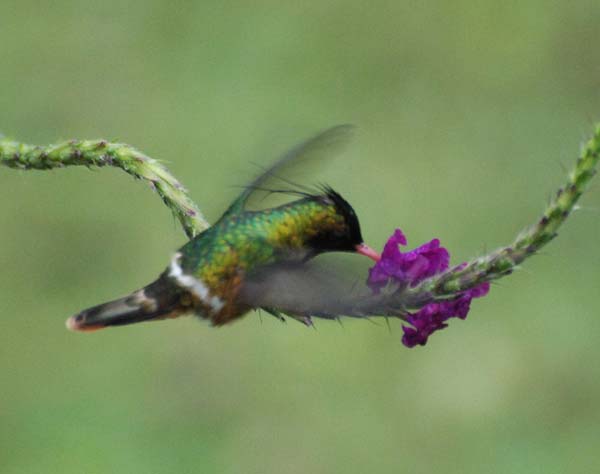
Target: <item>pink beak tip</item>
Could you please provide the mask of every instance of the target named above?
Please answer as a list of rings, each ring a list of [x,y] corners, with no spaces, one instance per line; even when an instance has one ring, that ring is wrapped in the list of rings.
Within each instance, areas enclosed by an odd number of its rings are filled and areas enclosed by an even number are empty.
[[[357,245],[356,248],[357,253],[368,257],[377,262],[381,260],[381,258],[380,254],[373,249],[367,245],[363,243]]]

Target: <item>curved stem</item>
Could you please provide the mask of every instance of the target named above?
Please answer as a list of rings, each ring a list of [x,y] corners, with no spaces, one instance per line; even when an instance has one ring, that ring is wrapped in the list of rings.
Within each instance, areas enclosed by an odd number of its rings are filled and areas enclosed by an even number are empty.
[[[490,254],[476,259],[464,265],[455,267],[424,281],[409,291],[409,299],[417,306],[428,299],[447,299],[455,297],[460,293],[484,283],[509,274],[523,261],[534,254],[541,248],[556,237],[558,229],[574,209],[578,200],[585,190],[589,181],[596,173],[595,168],[600,158],[600,125],[598,125],[591,139],[586,143],[566,184],[560,188],[537,223],[521,232],[512,245],[498,249]]]
[[[11,168],[45,170],[70,166],[79,166],[96,167],[111,166],[119,168],[138,179],[146,180],[180,222],[189,239],[210,226],[196,205],[188,195],[186,190],[163,165],[132,147],[121,143],[113,143],[102,140],[72,140],[48,146],[34,146],[13,141],[0,137],[0,164]]]

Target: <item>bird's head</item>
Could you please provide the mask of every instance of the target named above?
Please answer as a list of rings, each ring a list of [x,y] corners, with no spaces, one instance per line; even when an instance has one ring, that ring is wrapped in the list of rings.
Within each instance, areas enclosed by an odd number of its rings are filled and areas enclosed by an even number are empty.
[[[376,261],[380,261],[380,254],[365,244],[363,240],[357,215],[352,207],[340,194],[329,187],[324,187],[324,193],[316,197],[329,211],[328,218],[320,218],[314,224],[315,233],[309,239],[308,244],[318,253],[332,251],[355,252],[366,256]]]

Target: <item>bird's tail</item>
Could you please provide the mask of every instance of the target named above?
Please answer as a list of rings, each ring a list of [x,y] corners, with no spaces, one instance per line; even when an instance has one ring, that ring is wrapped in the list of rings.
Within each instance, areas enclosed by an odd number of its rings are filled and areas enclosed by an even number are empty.
[[[67,328],[74,331],[91,331],[111,326],[120,326],[139,322],[176,317],[183,313],[184,309],[181,303],[182,291],[163,275],[157,280],[149,285],[122,298],[95,306],[82,311],[78,314],[69,318],[66,322]]]

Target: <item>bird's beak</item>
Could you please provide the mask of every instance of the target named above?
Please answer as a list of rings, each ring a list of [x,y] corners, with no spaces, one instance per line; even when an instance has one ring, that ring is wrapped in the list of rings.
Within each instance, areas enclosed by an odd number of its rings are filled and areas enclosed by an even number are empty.
[[[373,249],[367,245],[363,243],[361,243],[355,247],[357,253],[364,255],[373,260],[377,262],[380,261],[381,257],[380,254]]]

